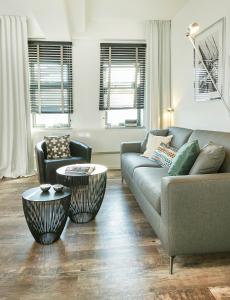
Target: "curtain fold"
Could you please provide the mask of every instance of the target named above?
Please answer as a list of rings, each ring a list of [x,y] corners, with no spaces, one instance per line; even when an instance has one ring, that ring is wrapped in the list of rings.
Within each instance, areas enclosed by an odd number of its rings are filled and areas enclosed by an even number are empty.
[[[150,128],[164,128],[170,126],[170,114],[167,110],[171,105],[171,21],[167,20],[154,20],[152,21],[147,21],[147,87],[146,92],[149,105],[148,109],[149,125]]]
[[[0,16],[0,178],[5,177],[14,177],[31,175],[34,169],[30,120],[29,82],[28,53],[28,49],[27,24],[26,17],[16,16]]]

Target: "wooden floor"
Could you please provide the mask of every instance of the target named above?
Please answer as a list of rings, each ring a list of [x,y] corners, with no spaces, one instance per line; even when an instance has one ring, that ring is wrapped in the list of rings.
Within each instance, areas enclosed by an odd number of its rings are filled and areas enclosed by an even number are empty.
[[[24,217],[21,202],[21,193],[30,187],[38,185],[35,177],[0,182],[0,299],[56,299],[161,299],[165,300],[176,299],[230,299],[230,254],[213,255],[192,257],[180,257],[175,259],[175,274],[170,276],[168,272],[168,258],[159,241],[140,210],[134,198],[127,187],[121,185],[119,173],[113,172],[109,177],[107,190],[103,204],[95,220],[87,224],[79,225],[69,223],[60,241],[48,246],[43,246],[35,243],[27,227]]]

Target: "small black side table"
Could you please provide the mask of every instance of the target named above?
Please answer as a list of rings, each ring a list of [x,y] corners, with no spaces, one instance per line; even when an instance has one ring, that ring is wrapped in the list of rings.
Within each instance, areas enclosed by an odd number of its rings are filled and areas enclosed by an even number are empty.
[[[22,195],[23,208],[25,217],[29,228],[34,238],[38,243],[43,244],[50,244],[58,240],[63,230],[67,220],[68,214],[71,198],[71,192],[69,188],[65,188],[63,192],[59,193],[55,192],[52,186],[48,192],[42,192],[39,186],[25,191]]]
[[[71,201],[69,212],[69,216],[72,222],[79,223],[86,223],[94,219],[98,212],[101,206],[104,196],[106,187],[107,175],[107,169],[105,166],[97,164],[77,164],[71,166],[87,167],[95,167],[94,171],[90,175],[66,174],[66,166],[60,168],[56,170],[56,174],[57,182],[62,184],[71,188],[72,192]]]

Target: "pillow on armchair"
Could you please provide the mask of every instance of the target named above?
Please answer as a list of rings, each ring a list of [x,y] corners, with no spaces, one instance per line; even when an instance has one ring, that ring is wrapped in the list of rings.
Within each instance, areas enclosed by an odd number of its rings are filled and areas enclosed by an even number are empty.
[[[64,135],[62,136],[45,136],[44,139],[46,144],[47,152],[47,159],[55,159],[71,157],[70,150],[70,145],[69,147],[70,139],[70,135]]]

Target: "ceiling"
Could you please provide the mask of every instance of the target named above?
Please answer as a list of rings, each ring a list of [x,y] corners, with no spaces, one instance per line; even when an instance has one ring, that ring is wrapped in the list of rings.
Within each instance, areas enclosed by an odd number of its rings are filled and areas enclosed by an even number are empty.
[[[1,14],[26,15],[35,19],[48,38],[57,39],[71,39],[71,37],[78,35],[79,32],[86,32],[88,28],[92,28],[96,24],[100,23],[102,28],[109,26],[116,26],[116,24],[121,23],[126,26],[127,22],[130,22],[129,27],[132,24],[150,19],[172,19],[177,13],[189,0],[6,0],[0,0],[0,8]]]

